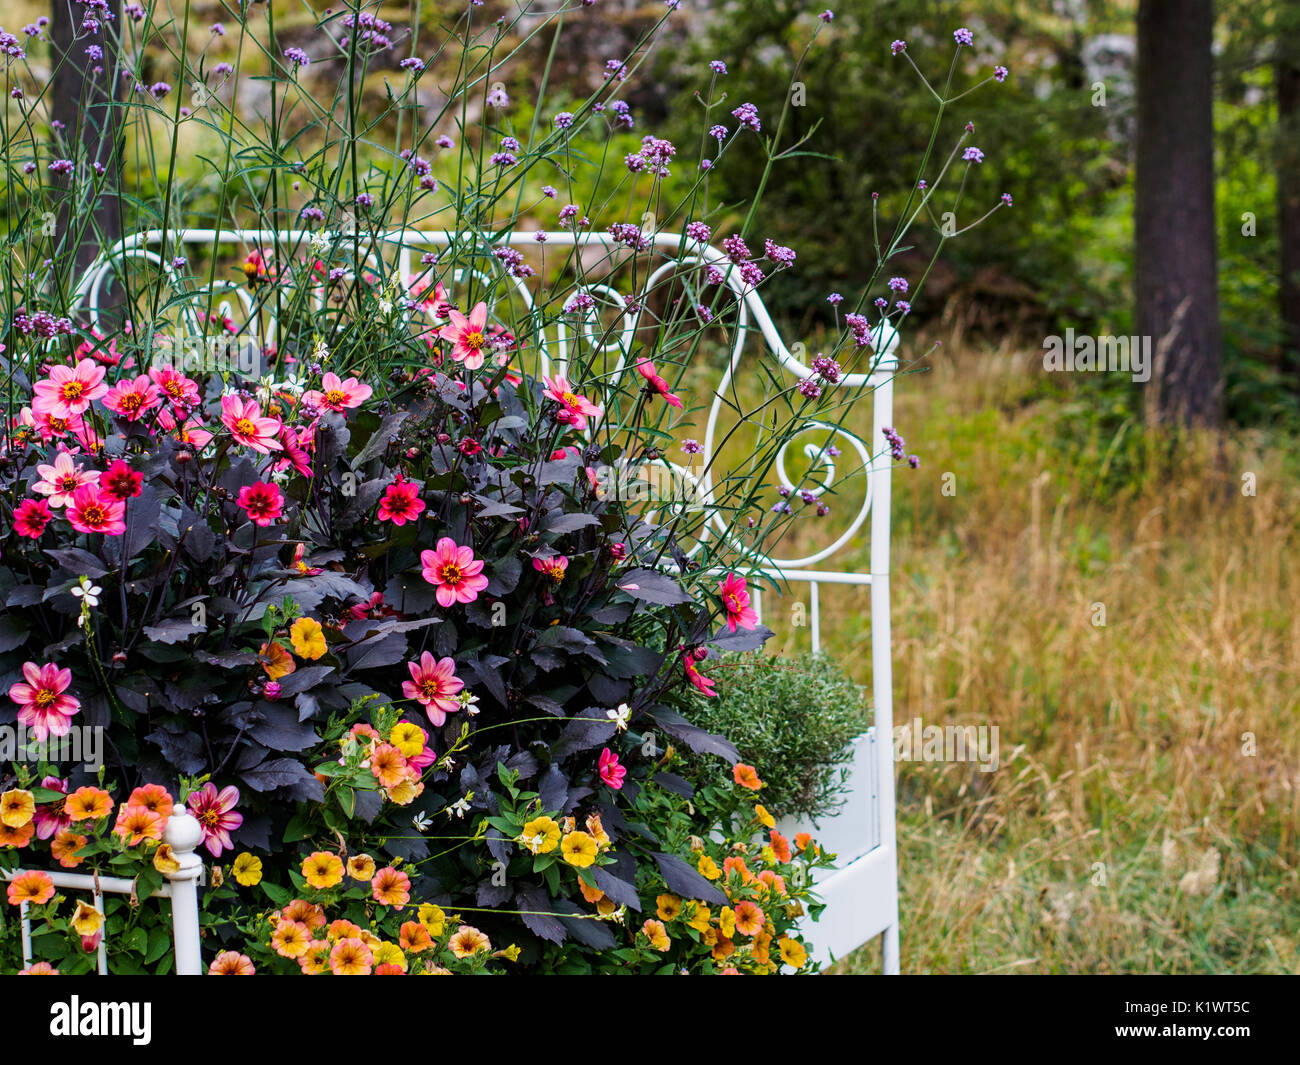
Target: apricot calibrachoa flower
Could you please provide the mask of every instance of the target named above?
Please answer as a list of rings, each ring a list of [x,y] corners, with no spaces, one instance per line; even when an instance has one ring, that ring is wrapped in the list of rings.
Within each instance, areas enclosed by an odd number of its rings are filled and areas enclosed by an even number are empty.
[[[733,768],[733,779],[737,784],[750,790],[757,790],[764,787],[754,767],[743,763],[737,763]]]
[[[336,975],[371,975],[374,959],[371,951],[360,938],[346,938],[338,941],[330,951],[329,960],[330,971]]]
[[[459,546],[450,537],[439,538],[435,550],[424,550],[421,554],[422,573],[425,580],[436,587],[436,599],[440,606],[447,609],[457,603],[468,603],[474,601],[490,582],[482,573],[484,566],[483,561],[475,558],[471,546]]]
[[[490,951],[491,947],[489,937],[473,926],[461,925],[448,942],[448,947],[457,958],[464,958],[482,952]]]
[[[454,675],[455,661],[448,656],[437,661],[430,652],[425,651],[418,662],[407,663],[412,680],[402,683],[403,694],[424,706],[433,725],[440,726],[445,723],[446,715],[457,710],[460,704],[458,694],[464,687],[464,682]]]
[[[51,841],[51,854],[63,868],[75,868],[83,861],[78,852],[88,844],[88,837],[75,833],[69,829],[62,829],[56,833]]]
[[[137,846],[147,840],[161,840],[166,820],[153,811],[141,806],[124,805],[119,808],[118,817],[112,833],[124,839],[128,846]]]
[[[324,890],[335,886],[342,881],[344,873],[344,864],[337,855],[329,852],[316,851],[302,861],[302,873],[308,884],[314,888]]]
[[[9,882],[7,890],[8,901],[16,906],[26,903],[30,905],[40,905],[46,903],[54,896],[55,888],[53,881],[47,873],[34,870],[20,874]]]
[[[281,918],[277,924],[271,938],[271,945],[281,956],[292,959],[300,957],[310,948],[312,941],[310,929],[304,923]]]
[[[248,956],[236,951],[224,951],[216,956],[212,962],[208,971],[209,975],[255,975],[255,967]]]
[[[763,929],[764,921],[763,910],[750,900],[742,900],[735,905],[735,927],[737,931],[746,936],[754,936]]]
[[[372,897],[383,905],[390,906],[400,911],[410,900],[410,879],[407,874],[392,867],[386,867],[376,873],[371,883]]]
[[[71,669],[60,669],[55,663],[46,663],[38,667],[33,661],[23,664],[22,671],[26,682],[17,682],[9,688],[9,697],[19,706],[18,721],[28,727],[37,743],[45,741],[49,735],[62,736],[69,732],[71,718],[80,711],[80,700],[66,693],[71,683]]]

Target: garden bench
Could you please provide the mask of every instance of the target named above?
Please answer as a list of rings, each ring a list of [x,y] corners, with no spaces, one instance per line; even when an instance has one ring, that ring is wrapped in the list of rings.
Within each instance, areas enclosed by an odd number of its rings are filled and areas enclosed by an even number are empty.
[[[898,333],[887,325],[875,330],[876,359],[871,374],[846,374],[832,387],[870,389],[873,405],[873,436],[866,442],[840,429],[835,439],[846,441],[859,460],[853,475],[862,477],[862,500],[846,530],[829,545],[798,558],[763,558],[758,570],[776,587],[808,586],[808,626],[812,651],[822,648],[820,593],[823,585],[870,586],[874,724],[854,745],[852,789],[844,808],[817,832],[839,856],[838,868],[819,880],[819,890],[828,907],[807,935],[821,961],[841,957],[873,937],[882,936],[883,971],[895,974],[899,966],[889,580],[891,456],[880,445],[883,427],[892,425],[892,394]],[[711,462],[725,393],[735,374],[748,337],[757,331],[767,352],[792,380],[812,373],[782,340],[758,292],[744,285],[733,269],[726,280],[739,304],[734,347],[710,407],[701,457],[705,469],[700,487],[706,498],[712,489]],[[174,279],[175,269],[155,248],[163,242],[163,232],[152,230],[130,234],[99,259],[84,276],[73,303],[97,325],[105,285],[125,260],[140,260]],[[269,248],[309,254],[313,233],[305,230],[192,229],[169,234],[167,255],[179,245],[210,248],[214,255]],[[403,280],[412,276],[421,253],[453,245],[468,247],[463,234],[408,229],[358,236],[372,263],[383,257]],[[648,273],[640,291],[645,291],[684,265],[729,263],[722,251],[669,232],[646,238],[665,261]],[[219,278],[211,292],[223,317],[241,309],[251,335],[265,343],[276,340],[274,320],[262,308],[258,327],[247,285]],[[620,254],[613,239],[601,233],[546,232],[544,248]],[[577,338],[563,322],[540,345],[541,372],[563,372]],[[870,573],[835,568],[835,558],[865,527],[870,540]],[[624,312],[622,325],[604,347],[616,353],[620,371],[635,334],[635,316]],[[536,232],[514,232],[496,238],[491,247],[538,248]],[[836,476],[834,460],[810,443],[803,451],[824,467],[823,487]],[[626,296],[604,283],[587,290],[617,308],[626,308]],[[531,294],[524,280],[510,278],[511,296],[531,307]],[[787,485],[784,449],[777,464],[777,474]],[[717,515],[713,535],[727,536],[726,526]],[[761,618],[764,594],[755,588],[755,605]],[[489,248],[476,247],[487,267]],[[193,308],[185,311],[201,334]],[[174,907],[191,904],[173,894]],[[822,423],[807,423],[810,430],[830,428]],[[187,954],[186,971],[198,962]],[[178,971],[182,971],[178,933]]]

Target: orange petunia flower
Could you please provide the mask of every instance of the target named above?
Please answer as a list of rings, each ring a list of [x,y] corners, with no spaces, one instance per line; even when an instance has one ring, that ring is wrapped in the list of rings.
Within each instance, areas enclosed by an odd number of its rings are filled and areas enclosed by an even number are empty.
[[[792,855],[788,839],[774,828],[769,832],[772,848],[778,860],[783,863],[791,862]]]
[[[427,929],[420,922],[412,921],[403,923],[400,929],[399,938],[399,945],[402,950],[408,953],[417,954],[435,947]]]
[[[762,931],[764,922],[764,914],[760,907],[752,901],[745,900],[738,903],[735,908],[735,927],[738,932],[747,936],[753,936]]]
[[[604,896],[604,892],[598,887],[588,885],[583,881],[579,879],[579,885],[582,896],[588,903],[595,904],[599,902]]]
[[[660,952],[667,952],[671,946],[671,941],[661,920],[649,919],[643,923],[642,931],[647,937],[652,948]]]
[[[158,814],[165,819],[170,817],[174,810],[174,799],[163,786],[155,784],[151,784],[136,788],[127,801],[127,805],[144,807]]]
[[[113,807],[112,799],[108,792],[92,786],[82,786],[67,797],[64,806],[64,812],[72,822],[83,820],[95,820],[108,817]]]
[[[279,643],[273,642],[263,643],[259,651],[259,658],[263,669],[269,679],[274,681],[295,671],[297,667],[289,651]]]
[[[328,930],[328,937],[332,942],[350,938],[359,938],[361,933],[360,926],[344,919],[338,919],[330,923]]]
[[[682,909],[682,900],[676,895],[668,893],[657,896],[656,901],[658,919],[665,921],[675,920],[680,914]]]
[[[141,806],[124,805],[120,807],[113,833],[126,840],[128,846],[138,846],[146,840],[161,840],[166,820],[156,812]]]
[[[40,905],[49,901],[55,895],[55,886],[50,876],[42,871],[35,870],[21,873],[9,882],[7,890],[8,901],[13,905],[18,906],[24,903],[31,905]]]
[[[407,776],[408,760],[397,747],[386,743],[376,744],[370,756],[370,770],[381,786],[387,789],[397,787]]]
[[[13,828],[0,823],[0,847],[12,847],[18,849],[25,847],[29,844],[35,833],[35,822],[33,821],[20,828]]]
[[[322,890],[336,886],[342,881],[344,872],[343,862],[337,855],[330,852],[316,851],[302,861],[302,874],[310,886]]]
[[[51,854],[63,868],[76,868],[83,860],[77,852],[89,842],[87,837],[73,832],[69,829],[63,829],[56,834],[51,842]]]
[[[281,910],[281,916],[286,919],[303,923],[313,930],[322,927],[326,924],[326,916],[322,907],[302,899],[295,899]]]
[[[758,790],[764,786],[760,780],[754,767],[743,763],[737,763],[733,768],[733,779],[737,784],[750,790]]]

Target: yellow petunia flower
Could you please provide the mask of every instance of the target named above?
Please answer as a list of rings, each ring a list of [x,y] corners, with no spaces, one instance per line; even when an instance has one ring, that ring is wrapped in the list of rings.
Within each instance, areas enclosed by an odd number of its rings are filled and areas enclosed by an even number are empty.
[[[594,863],[598,850],[598,846],[595,838],[583,831],[573,831],[564,837],[561,844],[562,856],[567,863],[577,868],[588,868]]]
[[[180,863],[174,856],[172,849],[167,843],[160,843],[153,856],[152,863],[157,870],[165,875],[178,872],[180,868]]]
[[[406,958],[399,946],[393,943],[385,941],[380,943],[373,949],[374,961],[375,965],[386,964],[396,964],[405,972],[408,967]]]
[[[700,875],[711,881],[719,879],[722,874],[717,865],[711,857],[707,855],[701,855],[697,863],[697,868]]]
[[[775,819],[765,807],[761,804],[756,804],[754,808],[756,816],[760,822],[766,827],[770,829],[775,827]]]
[[[104,923],[104,915],[83,900],[78,900],[77,908],[70,921],[70,925],[77,934],[83,937],[90,937],[100,930]]]
[[[711,915],[710,908],[702,903],[696,902],[691,918],[687,921],[689,927],[701,933],[706,933],[710,926]]]
[[[736,916],[731,907],[723,907],[719,915],[719,927],[723,936],[728,939],[734,936],[736,924]]]
[[[342,882],[344,871],[343,861],[336,855],[329,852],[318,851],[308,856],[302,863],[302,873],[308,884],[317,889],[328,889]]]
[[[419,906],[417,917],[419,922],[428,932],[431,937],[436,939],[441,936],[444,930],[446,919],[445,913],[439,906],[429,903],[424,903]]]
[[[559,845],[561,834],[560,825],[547,815],[528,821],[524,826],[518,841],[534,855],[550,853]]]
[[[321,625],[314,618],[304,617],[296,620],[290,628],[290,640],[296,653],[302,658],[312,660],[321,658],[327,652],[327,646]]]
[[[247,852],[243,852],[235,860],[232,867],[232,874],[237,883],[245,887],[253,887],[261,882],[263,873],[261,859]]]
[[[389,742],[393,745],[408,759],[417,756],[423,752],[425,748],[424,734],[420,728],[411,722],[400,722],[391,730]]]
[[[680,915],[682,908],[682,900],[677,896],[670,893],[658,895],[656,900],[657,908],[657,915],[661,921],[670,921],[675,919]]]
[[[11,828],[23,828],[32,820],[35,810],[35,802],[32,792],[22,789],[13,789],[0,794],[0,822]]]
[[[783,962],[795,968],[800,968],[806,963],[806,951],[802,944],[788,937],[783,936],[778,942],[778,948]]]

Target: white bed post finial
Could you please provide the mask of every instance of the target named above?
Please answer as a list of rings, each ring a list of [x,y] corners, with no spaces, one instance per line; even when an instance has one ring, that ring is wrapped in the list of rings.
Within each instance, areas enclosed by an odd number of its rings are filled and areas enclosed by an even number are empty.
[[[182,811],[171,814],[164,832],[164,841],[172,848],[173,856],[180,866],[175,872],[166,874],[170,883],[176,975],[200,975],[202,971],[200,949],[197,888],[203,869],[203,860],[195,851],[202,840],[202,830],[198,821],[187,812]]]

